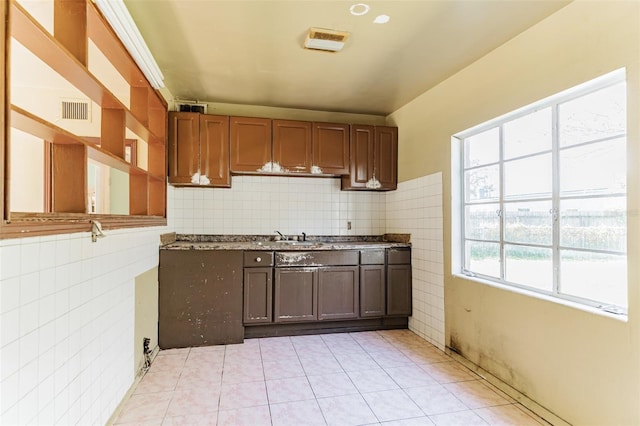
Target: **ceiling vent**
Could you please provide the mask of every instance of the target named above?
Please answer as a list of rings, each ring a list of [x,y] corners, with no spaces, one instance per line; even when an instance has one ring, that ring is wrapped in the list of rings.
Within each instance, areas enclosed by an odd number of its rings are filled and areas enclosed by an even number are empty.
[[[349,36],[349,32],[318,28],[310,28],[309,32],[303,46],[308,49],[332,52],[339,52],[344,46],[345,42]]]
[[[199,103],[196,101],[181,101],[176,103],[176,110],[180,112],[196,112],[204,114],[208,113],[207,112],[207,104]]]
[[[65,99],[61,101],[61,118],[68,120],[73,120],[90,121],[90,105],[87,100]]]

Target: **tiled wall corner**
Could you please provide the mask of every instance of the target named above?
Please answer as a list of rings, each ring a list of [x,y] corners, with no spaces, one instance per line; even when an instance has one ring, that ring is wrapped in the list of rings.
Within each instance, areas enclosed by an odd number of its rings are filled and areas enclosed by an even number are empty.
[[[106,237],[92,243],[88,232],[0,241],[0,382],[2,399],[0,403],[0,424],[105,424],[133,382],[134,280],[137,275],[157,266],[159,237],[166,227],[105,231]]]
[[[413,298],[413,314],[409,321],[409,328],[441,349],[445,348],[444,325],[444,287],[442,177],[441,172],[400,183],[397,190],[387,193],[386,233],[410,233],[412,246]]]
[[[340,191],[340,180],[336,178],[320,178],[253,176],[233,176],[232,189],[204,188],[178,188],[168,185],[168,223],[176,232],[186,234],[259,234],[272,235],[276,229],[285,234],[299,234],[303,232],[312,235],[379,235],[384,233],[386,224],[385,193]],[[351,222],[351,230],[347,229],[347,222]]]

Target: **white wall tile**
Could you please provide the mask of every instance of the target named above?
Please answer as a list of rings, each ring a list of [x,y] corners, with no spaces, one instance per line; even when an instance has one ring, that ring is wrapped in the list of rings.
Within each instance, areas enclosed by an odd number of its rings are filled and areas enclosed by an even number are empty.
[[[18,373],[20,366],[20,340],[14,340],[14,341],[2,347],[2,358],[0,358],[0,379],[3,382],[13,375]],[[3,400],[5,396],[9,397],[9,395],[5,395],[3,388]],[[17,393],[17,388],[15,390]]]
[[[20,245],[20,274],[25,275],[39,270],[40,256],[40,247],[38,243],[25,243]]]
[[[0,281],[0,313],[5,313],[17,308],[20,302],[20,281],[18,276],[6,279]],[[0,253],[2,252],[2,248],[0,248]]]
[[[444,349],[444,285],[443,281],[442,182],[442,175],[439,173],[400,183],[397,190],[386,194],[386,233],[410,233],[412,245],[413,293],[413,302],[414,310],[409,322],[410,329],[442,349]],[[443,297],[431,298],[432,293]]]
[[[3,240],[0,244],[0,319],[2,323],[0,341],[0,379],[1,385],[0,424],[66,424],[82,422],[88,424],[104,424],[133,382],[134,277],[157,265],[159,236],[167,228],[145,228],[108,231],[106,238],[91,244],[89,233],[81,233],[13,240]],[[81,403],[85,382],[89,400]]]
[[[16,244],[14,245],[10,245],[4,240],[3,244],[0,248],[0,273],[5,280],[20,275],[20,245]]]
[[[339,179],[244,176],[233,176],[232,189],[190,188],[168,188],[168,220],[178,233],[233,234],[255,234],[272,235],[276,229],[287,234],[298,234],[303,233],[319,235],[377,235],[384,233],[386,214],[384,193],[341,192]],[[347,220],[352,220],[352,231],[347,230]]]
[[[0,317],[0,347],[3,347],[8,344],[16,340],[20,337],[20,309],[15,309],[8,312],[3,313]]]
[[[19,309],[20,315],[20,336],[24,336],[32,332],[37,329],[38,325],[39,309],[39,304],[36,300],[32,302],[27,304],[21,305]]]

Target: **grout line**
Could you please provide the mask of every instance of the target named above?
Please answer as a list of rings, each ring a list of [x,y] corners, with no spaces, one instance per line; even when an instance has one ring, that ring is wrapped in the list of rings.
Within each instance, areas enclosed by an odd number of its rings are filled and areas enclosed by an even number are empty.
[[[542,415],[537,411],[531,408],[526,402],[529,401],[540,409],[545,410],[537,404],[502,382],[498,379],[459,355],[448,350],[444,355],[448,355],[451,361],[464,368],[468,368],[472,374],[479,376],[476,380],[492,385],[497,389],[492,389],[487,386],[488,390],[495,393],[502,392],[506,395],[508,404],[499,404],[500,406],[505,405],[513,405],[533,419],[541,421],[546,418],[553,420],[553,424],[566,425],[562,420],[554,417],[548,416],[547,411]],[[356,391],[358,396],[365,401],[367,407],[378,421],[381,421],[365,397],[363,396],[369,392],[360,390],[355,384],[338,359],[331,346],[323,338],[320,342],[327,348],[332,357],[340,367],[341,373],[325,373],[328,374],[344,374]],[[405,346],[411,341],[405,341],[404,334],[395,336],[397,335],[387,333],[375,332],[373,340],[380,339],[390,345],[392,350],[397,351],[405,356],[403,349],[410,350]],[[302,368],[305,380],[312,392],[314,400],[321,413],[323,421],[327,424],[327,419],[318,401],[323,398],[318,398],[309,380],[309,376],[302,365],[300,354],[296,348],[293,341],[289,340],[296,356],[296,359]],[[261,383],[264,385],[271,424],[273,424],[270,399],[266,383],[267,381],[264,368],[264,361],[261,342],[258,340],[258,347],[262,372],[262,379]],[[122,406],[130,399],[143,376],[141,376],[131,387],[110,420],[107,424],[111,425],[116,421],[122,410]],[[403,393],[409,400],[418,407],[421,413],[427,418],[431,419],[434,416],[429,416],[397,381],[387,372],[385,368],[374,359],[381,369]],[[224,345],[223,366],[220,378],[220,389],[222,390],[222,380],[224,373],[224,366],[231,353],[227,351],[228,347]],[[367,356],[371,356],[370,352],[362,346],[361,341],[356,340],[351,334],[347,334],[350,338],[349,342],[354,342]],[[162,417],[163,421],[167,419],[168,409],[176,394],[177,390],[177,383]],[[411,334],[406,334],[412,338],[423,340],[428,343],[429,351],[431,346],[440,352],[442,352],[434,345],[412,331]],[[182,365],[178,379],[178,382],[184,372],[185,366],[191,352],[189,349]],[[218,394],[216,421],[219,420],[220,410],[220,405],[222,392]],[[468,407],[465,411],[469,411],[475,413],[475,410],[483,408],[490,408],[490,406],[473,409],[465,404],[461,401],[463,405]],[[411,362],[405,366],[412,366],[420,368],[422,366],[409,358]],[[459,399],[455,394],[447,389],[447,390],[454,398]],[[416,346],[415,351],[420,351],[423,349]],[[445,384],[437,382],[443,388]],[[306,346],[303,341],[302,347]],[[347,395],[332,396],[339,397]],[[537,419],[535,415],[541,416]],[[376,348],[374,344],[374,353]],[[513,402],[509,401],[511,398]]]

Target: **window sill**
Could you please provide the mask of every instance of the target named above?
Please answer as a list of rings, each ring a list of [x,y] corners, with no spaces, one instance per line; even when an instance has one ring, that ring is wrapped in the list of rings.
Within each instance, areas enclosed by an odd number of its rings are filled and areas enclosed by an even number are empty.
[[[570,300],[565,299],[560,297],[556,297],[544,294],[518,287],[508,285],[477,277],[473,277],[463,274],[457,273],[453,273],[454,278],[466,280],[490,286],[498,289],[507,291],[549,302],[557,304],[589,313],[624,322],[628,322],[628,314],[614,314],[597,307],[587,305]]]
[[[99,221],[105,230],[113,229],[161,226],[166,226],[167,222],[166,218],[158,216],[97,215],[79,214],[65,214],[57,213],[53,214],[39,213],[12,213],[10,222],[4,221],[0,226],[0,239],[21,238],[48,235],[63,234],[79,232],[91,232],[91,220]]]

